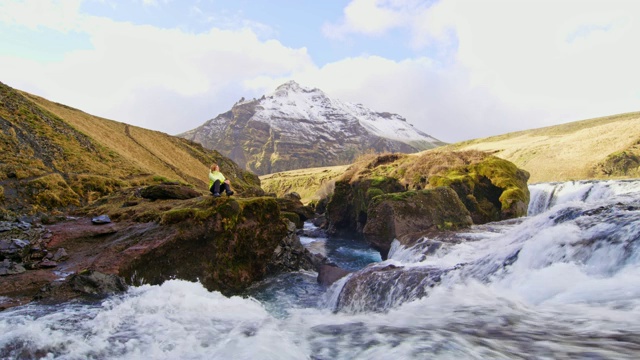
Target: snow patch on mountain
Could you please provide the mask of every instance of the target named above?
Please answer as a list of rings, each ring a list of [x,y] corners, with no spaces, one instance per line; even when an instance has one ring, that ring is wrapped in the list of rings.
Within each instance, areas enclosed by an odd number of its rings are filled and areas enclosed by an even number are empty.
[[[440,141],[415,128],[399,115],[395,114],[375,112],[361,105],[330,98],[321,90],[304,88],[294,81],[290,81],[278,87],[275,91],[259,101],[259,108],[252,120],[268,123],[281,131],[289,133],[294,130],[301,131],[317,130],[317,125],[322,125],[328,133],[342,131],[345,127],[357,122],[371,134],[382,137],[407,143],[420,142],[430,143],[434,146],[442,144]],[[298,119],[298,123],[292,124],[291,119]]]

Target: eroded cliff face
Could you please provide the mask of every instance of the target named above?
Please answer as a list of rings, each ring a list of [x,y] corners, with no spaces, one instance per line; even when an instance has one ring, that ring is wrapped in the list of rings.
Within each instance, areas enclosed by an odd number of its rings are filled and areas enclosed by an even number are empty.
[[[386,113],[377,113],[363,107],[331,99],[318,89],[306,89],[292,81],[281,86],[273,93],[260,99],[236,103],[231,110],[180,136],[200,143],[207,148],[216,150],[229,157],[241,166],[260,175],[295,169],[348,164],[361,154],[372,151],[410,153],[439,146],[443,143],[414,128],[398,115]]]

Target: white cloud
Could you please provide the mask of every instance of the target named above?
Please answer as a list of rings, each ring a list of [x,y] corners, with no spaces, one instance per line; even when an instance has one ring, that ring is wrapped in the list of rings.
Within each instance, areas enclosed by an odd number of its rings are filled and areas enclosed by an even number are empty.
[[[199,125],[222,109],[228,109],[242,92],[237,84],[260,75],[279,76],[313,65],[305,49],[291,49],[274,40],[260,41],[252,30],[244,29],[236,31],[215,29],[199,34],[188,33],[177,29],[161,29],[150,26],[118,22],[103,18],[83,15],[77,12],[64,15],[74,26],[74,30],[89,35],[92,49],[67,52],[61,61],[34,61],[8,56],[0,57],[0,79],[12,86],[41,95],[52,100],[80,108],[90,113],[137,125],[172,133],[182,132]],[[58,22],[46,19],[39,23],[32,19],[23,18],[27,23],[59,30]],[[63,3],[51,2],[46,6],[58,14],[64,12]],[[190,118],[175,115],[190,114]],[[158,94],[156,100],[149,94]]]
[[[399,26],[408,29],[418,56],[396,61],[377,56],[362,56],[343,59],[317,68],[304,48],[293,49],[273,40],[265,40],[254,26],[229,31],[216,28],[199,34],[120,22],[79,13],[80,1],[26,1],[0,2],[0,22],[32,29],[82,33],[90,39],[92,48],[67,52],[62,59],[31,60],[15,56],[0,56],[0,80],[10,85],[101,116],[170,133],[183,132],[228,109],[241,97],[257,97],[292,78],[307,86],[319,87],[331,95],[349,101],[361,103],[375,110],[397,112],[424,131],[445,141],[454,141],[598,116],[638,110],[640,74],[636,69],[640,56],[635,45],[640,36],[640,11],[635,2],[611,1],[584,1],[528,2],[442,0],[434,4],[416,0],[355,0],[345,8],[342,22],[332,25],[335,37],[355,33],[376,36]],[[421,49],[435,49],[449,55],[443,58],[437,53],[420,53]]]
[[[342,22],[338,24],[325,24],[323,31],[327,36],[335,38],[342,38],[345,34],[353,32],[373,35],[383,33],[392,28],[399,26],[402,22],[403,14],[394,9],[383,6],[379,6],[378,3],[388,3],[387,1],[367,0],[353,0],[344,10],[344,18]]]
[[[640,55],[636,45],[640,39],[640,1],[557,1],[443,0],[431,5],[419,4],[414,1],[354,0],[346,7],[370,6],[369,13],[393,13],[392,19],[403,18],[402,22],[386,22],[374,21],[361,25],[367,18],[364,11],[359,19],[345,11],[344,21],[333,28],[335,35],[347,36],[351,33],[376,34],[398,27],[409,28],[412,34],[412,45],[418,50],[435,44],[441,53],[454,54],[454,63],[446,63],[448,58],[439,58],[437,52],[431,56],[444,67],[437,71],[423,67],[413,69],[413,78],[403,76],[403,61],[391,66],[396,76],[385,76],[382,67],[376,67],[389,88],[400,89],[402,83],[432,99],[436,88],[440,99],[438,103],[420,102],[410,103],[398,101],[387,106],[403,107],[398,112],[417,122],[425,121],[444,130],[446,140],[490,135],[512,130],[538,127],[567,121],[637,110],[640,103],[640,73],[636,70]],[[348,71],[367,73],[367,66],[361,65]],[[438,137],[437,129],[422,128]],[[360,98],[376,98],[371,94],[361,93]],[[424,86],[418,86],[417,81],[428,81]],[[447,129],[444,124],[455,126]]]
[[[12,25],[21,25],[33,30],[40,28],[47,28],[65,32],[71,30],[76,26],[75,19],[82,0],[50,0],[46,1],[38,0],[26,0],[20,1],[16,0],[0,1],[0,22]]]

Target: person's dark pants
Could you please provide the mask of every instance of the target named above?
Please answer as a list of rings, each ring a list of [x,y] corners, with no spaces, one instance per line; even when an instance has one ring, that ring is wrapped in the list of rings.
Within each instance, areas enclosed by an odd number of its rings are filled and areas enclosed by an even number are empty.
[[[230,188],[228,184],[223,182],[222,183],[218,180],[216,180],[210,189],[211,194],[220,194],[221,190],[226,192],[227,194],[231,192]]]

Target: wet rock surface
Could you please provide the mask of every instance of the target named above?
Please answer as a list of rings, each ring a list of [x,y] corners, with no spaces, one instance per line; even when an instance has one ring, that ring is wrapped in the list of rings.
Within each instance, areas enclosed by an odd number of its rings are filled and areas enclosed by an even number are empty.
[[[339,296],[337,306],[335,310],[348,312],[383,311],[396,307],[405,302],[421,298],[427,295],[429,290],[440,283],[442,276],[449,271],[437,268],[427,268],[423,267],[407,268],[389,265],[385,266],[372,266],[358,272],[351,276],[344,286]]]
[[[320,254],[313,254],[302,245],[296,232],[296,227],[294,223],[289,221],[287,227],[288,232],[286,237],[284,237],[274,251],[273,255],[269,264],[268,270],[270,274],[283,273],[281,272],[296,271],[301,269],[308,270],[317,271],[324,259]]]
[[[324,286],[329,286],[338,280],[342,278],[350,273],[350,271],[343,269],[338,266],[334,264],[322,264],[318,271],[318,275],[317,279],[318,283]]]
[[[428,231],[435,231],[454,230],[472,225],[472,220],[469,212],[451,188],[440,187],[432,190],[410,191],[404,193],[400,196],[391,194],[378,196],[369,206],[366,225],[363,230],[364,237],[373,247],[380,251],[382,258],[386,259],[393,240],[401,237],[420,238]]]

